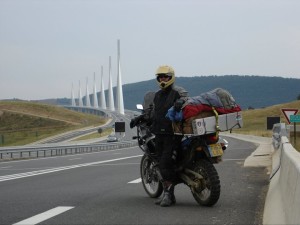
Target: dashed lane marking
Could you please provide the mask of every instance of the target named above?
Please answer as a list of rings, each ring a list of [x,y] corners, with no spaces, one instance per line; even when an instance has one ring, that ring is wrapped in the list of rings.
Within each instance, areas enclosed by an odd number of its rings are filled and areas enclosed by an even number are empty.
[[[141,183],[142,179],[141,181],[141,178],[138,178],[138,179],[128,182],[130,184],[135,183],[133,184],[137,183]]]
[[[22,225],[27,224],[34,225],[42,222],[53,217],[63,213],[75,207],[67,206],[60,206],[55,208],[54,208],[47,211],[31,217],[27,219],[21,221],[14,224],[12,225]]]
[[[75,160],[79,160],[83,158],[71,158],[69,159],[70,161]]]
[[[226,143],[225,145],[226,149],[228,146],[228,141],[225,139],[222,140]]]
[[[140,157],[143,155],[134,155],[136,156],[132,156],[126,157],[113,159],[100,161],[90,163],[78,164],[69,166],[61,167],[56,167],[48,169],[41,170],[28,172],[23,173],[15,174],[0,176],[0,182],[11,180],[28,177],[45,174],[61,171],[66,170],[83,167],[90,166],[98,165],[99,164],[103,164],[111,162],[117,161],[134,158]]]
[[[0,169],[5,169],[12,168],[12,166],[8,166],[4,167],[0,167]]]

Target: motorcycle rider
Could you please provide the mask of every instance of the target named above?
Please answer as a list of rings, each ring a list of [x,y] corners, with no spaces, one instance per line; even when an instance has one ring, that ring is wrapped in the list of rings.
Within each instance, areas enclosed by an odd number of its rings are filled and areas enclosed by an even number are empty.
[[[156,79],[159,86],[160,90],[155,93],[154,101],[153,102],[154,106],[153,111],[153,118],[152,131],[155,135],[155,142],[156,150],[159,156],[159,167],[163,178],[163,182],[164,192],[162,198],[155,203],[163,207],[171,206],[171,205],[176,203],[174,192],[174,187],[176,183],[176,179],[174,153],[177,145],[179,147],[182,136],[175,135],[173,130],[172,123],[166,116],[168,109],[175,105],[180,108],[188,94],[183,88],[174,85],[175,78],[175,74],[174,70],[171,66],[163,65],[159,66],[156,72]]]

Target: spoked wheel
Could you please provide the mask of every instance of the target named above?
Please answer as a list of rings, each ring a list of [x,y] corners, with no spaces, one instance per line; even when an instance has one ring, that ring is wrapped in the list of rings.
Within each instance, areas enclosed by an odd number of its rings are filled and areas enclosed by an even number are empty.
[[[220,182],[218,174],[214,166],[209,162],[205,160],[201,160],[197,162],[196,162],[192,169],[195,172],[201,175],[204,179],[200,179],[197,177],[193,177],[192,180],[197,183],[197,187],[193,188],[192,186],[191,188],[194,199],[198,202],[198,204],[205,206],[212,206],[217,203],[218,200],[220,196]]]
[[[141,160],[140,169],[141,177],[143,186],[146,192],[151,198],[155,198],[159,197],[162,193],[163,189],[162,184],[159,180],[158,174],[157,173],[157,169],[154,165],[154,162],[146,155],[144,155]]]

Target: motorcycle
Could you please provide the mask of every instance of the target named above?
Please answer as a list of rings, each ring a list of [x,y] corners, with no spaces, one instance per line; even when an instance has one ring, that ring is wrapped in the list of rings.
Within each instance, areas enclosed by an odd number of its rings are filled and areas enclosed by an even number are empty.
[[[174,159],[176,159],[176,172],[178,179],[176,184],[183,183],[187,185],[190,189],[194,198],[199,205],[208,206],[212,206],[217,203],[221,193],[220,181],[218,173],[214,166],[214,164],[221,162],[223,152],[226,148],[225,143],[219,143],[216,139],[216,134],[211,135],[183,135],[181,145],[174,153]],[[147,105],[144,100],[144,106],[140,104],[136,108],[142,110],[142,114],[131,120],[131,128],[137,126],[137,135],[132,138],[137,139],[139,147],[144,153],[140,165],[140,171],[143,187],[150,198],[157,198],[163,193],[162,177],[159,168],[159,157],[155,149],[155,135],[150,131],[151,119],[151,104]],[[145,105],[149,107],[145,109]]]

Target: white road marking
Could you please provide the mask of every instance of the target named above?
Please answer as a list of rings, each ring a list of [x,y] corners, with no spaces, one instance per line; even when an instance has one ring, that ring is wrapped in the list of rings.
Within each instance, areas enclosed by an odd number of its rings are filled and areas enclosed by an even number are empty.
[[[8,166],[4,167],[0,167],[0,169],[7,169],[13,167],[11,166]]]
[[[45,174],[61,171],[66,170],[83,167],[96,165],[98,164],[102,164],[110,162],[123,160],[133,158],[142,157],[142,155],[136,155],[134,156],[126,157],[108,160],[100,161],[89,163],[80,164],[62,167],[58,167],[49,169],[34,171],[16,174],[1,176],[0,177],[0,182],[22,178],[28,177]]]
[[[79,160],[83,158],[72,158],[68,160],[71,160],[69,161],[74,160]]]
[[[94,166],[117,166],[132,165],[140,165],[140,163],[104,163],[106,164],[96,165],[91,165]]]
[[[54,208],[47,211],[34,216],[27,219],[26,219],[12,225],[23,225],[27,224],[34,225],[44,221],[58,215],[67,211],[75,207],[65,206],[61,206]]]
[[[225,139],[222,140],[226,143],[225,145],[226,149],[228,146],[228,141]]]
[[[141,181],[141,178],[138,178],[138,179],[128,182],[129,183],[141,183],[142,179]]]
[[[246,159],[221,159],[224,161],[244,161]]]

